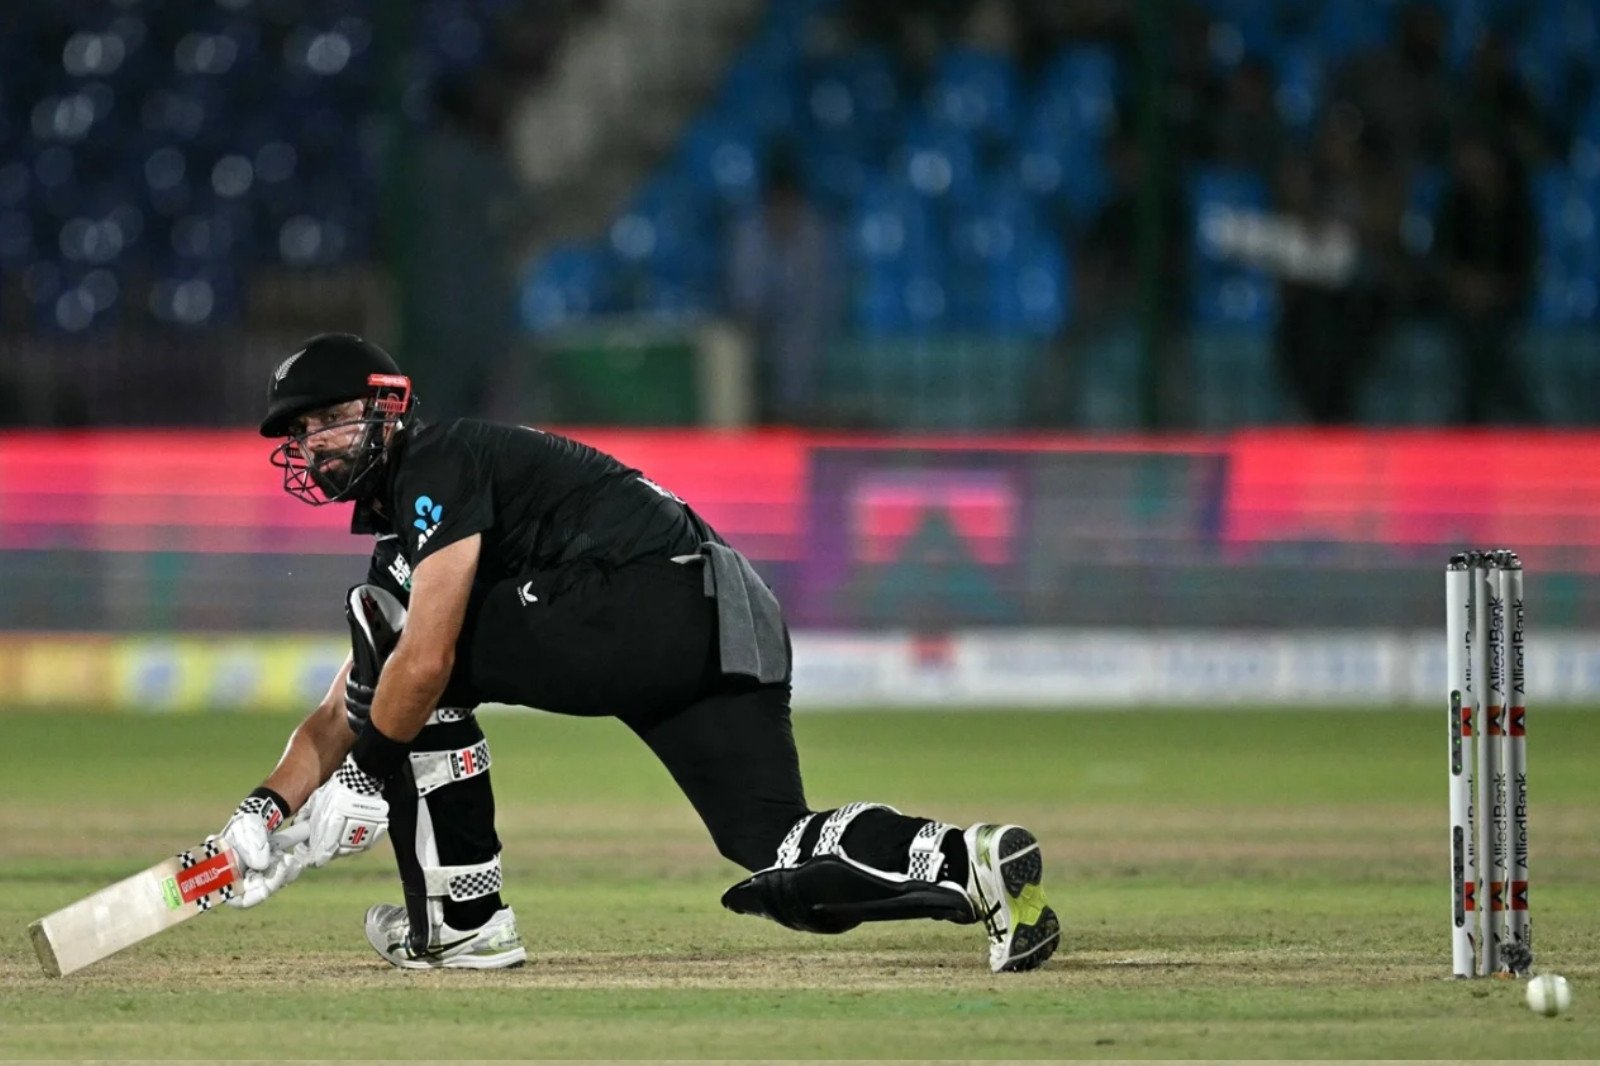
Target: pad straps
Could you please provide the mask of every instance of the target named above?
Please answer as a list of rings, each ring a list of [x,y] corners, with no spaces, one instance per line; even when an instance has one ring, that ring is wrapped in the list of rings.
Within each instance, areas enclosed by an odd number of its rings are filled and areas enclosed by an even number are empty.
[[[782,868],[792,868],[800,863],[800,842],[805,830],[818,815],[811,813],[796,822],[788,832],[781,843],[777,853],[775,865]]]
[[[500,859],[497,855],[487,862],[470,865],[427,867],[423,869],[426,893],[431,897],[446,897],[457,902],[463,902],[483,897],[500,890],[503,880]]]
[[[959,831],[957,826],[934,821],[926,824],[917,832],[910,843],[907,876],[912,880],[936,882],[946,863],[946,856],[943,849],[943,842],[948,832]]]
[[[845,831],[853,820],[867,810],[880,809],[898,813],[895,809],[884,804],[863,802],[852,802],[833,811],[824,822],[821,828],[817,842],[812,852],[812,857],[841,854],[840,843]]]

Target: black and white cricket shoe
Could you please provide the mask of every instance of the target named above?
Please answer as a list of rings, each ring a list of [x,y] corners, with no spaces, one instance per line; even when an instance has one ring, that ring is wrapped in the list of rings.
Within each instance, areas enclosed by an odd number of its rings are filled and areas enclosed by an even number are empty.
[[[990,940],[990,967],[994,973],[1032,970],[1040,966],[1055,952],[1061,936],[1059,920],[1047,902],[1042,886],[1042,858],[1037,840],[1031,832],[1019,826],[976,823],[963,833],[969,861],[967,893],[977,918],[985,924]]]
[[[504,906],[476,930],[456,930],[444,923],[437,929],[426,952],[419,954],[413,951],[409,941],[409,916],[405,907],[388,904],[375,904],[365,916],[365,936],[379,955],[396,967],[407,969],[494,969],[518,967],[526,962],[526,951],[517,929],[512,909]]]

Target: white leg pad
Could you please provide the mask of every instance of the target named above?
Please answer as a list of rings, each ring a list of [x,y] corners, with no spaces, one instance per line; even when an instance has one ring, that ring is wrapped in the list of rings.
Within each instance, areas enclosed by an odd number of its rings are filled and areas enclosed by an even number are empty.
[[[485,773],[491,765],[487,739],[482,739],[469,747],[455,750],[412,752],[409,756],[419,796],[425,796],[441,787]]]

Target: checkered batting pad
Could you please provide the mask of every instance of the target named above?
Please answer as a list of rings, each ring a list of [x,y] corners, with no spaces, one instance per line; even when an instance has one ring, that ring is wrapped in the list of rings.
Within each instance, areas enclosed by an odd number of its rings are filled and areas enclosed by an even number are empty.
[[[449,877],[448,888],[450,898],[455,901],[462,902],[483,897],[498,891],[502,886],[502,871],[497,860],[491,866],[465,874]]]
[[[933,881],[937,879],[945,863],[945,856],[941,846],[947,832],[955,831],[957,827],[945,823],[931,822],[922,827],[913,838],[909,848],[908,877],[914,880]]]

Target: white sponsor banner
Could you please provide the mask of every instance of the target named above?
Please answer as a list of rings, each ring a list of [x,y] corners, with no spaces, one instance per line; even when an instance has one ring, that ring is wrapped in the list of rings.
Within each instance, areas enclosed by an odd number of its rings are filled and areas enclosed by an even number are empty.
[[[1321,631],[1008,630],[964,631],[937,638],[907,634],[795,634],[795,706],[930,705],[1073,707],[1158,704],[1298,706],[1444,702],[1446,696],[1443,632]],[[1567,632],[1530,641],[1527,663],[1529,705],[1600,702],[1600,633]]]
[[[1011,707],[1268,706],[1277,708],[1445,703],[1444,633],[1384,631],[1247,631],[992,629],[923,636],[906,632],[799,632],[794,635],[796,708],[905,707]],[[0,639],[0,677],[10,681],[0,708],[80,704],[110,709],[152,711],[310,710],[323,695],[345,656],[345,641],[327,637],[199,636],[132,638],[34,636]],[[1529,639],[1527,653],[1528,705],[1600,704],[1600,633],[1566,631]]]

